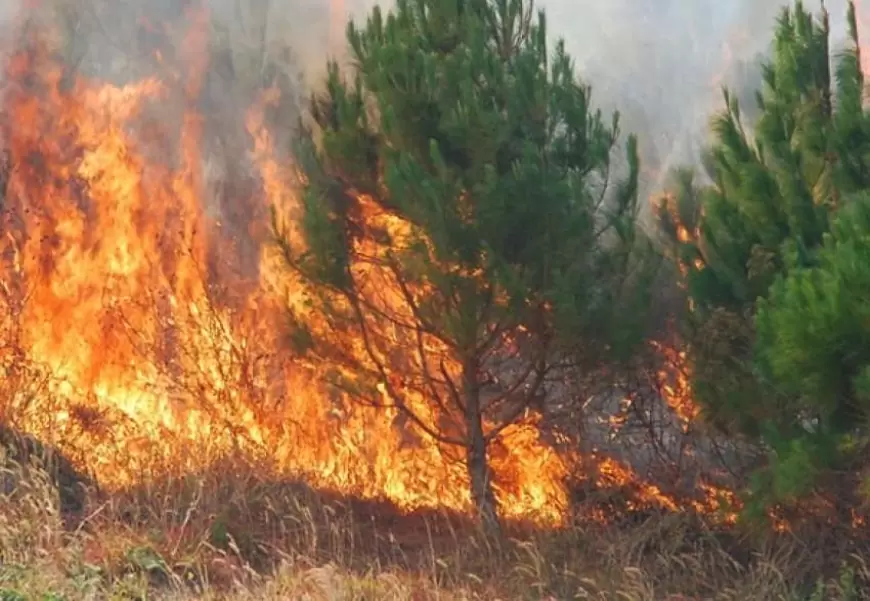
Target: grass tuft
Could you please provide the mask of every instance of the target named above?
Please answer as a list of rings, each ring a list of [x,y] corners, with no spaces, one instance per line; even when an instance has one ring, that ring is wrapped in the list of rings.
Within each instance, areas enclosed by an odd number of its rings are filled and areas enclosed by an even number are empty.
[[[498,549],[485,544],[464,516],[431,513],[401,516],[389,505],[363,502],[313,490],[295,482],[277,482],[258,478],[250,466],[223,464],[204,473],[110,494],[90,489],[81,518],[74,522],[65,517],[56,481],[33,457],[23,463],[7,459],[3,468],[0,501],[0,600],[159,599],[178,601],[189,599],[240,600],[298,599],[332,601],[394,600],[398,601],[547,600],[588,599],[622,601],[700,600],[735,601],[848,601],[867,598],[870,569],[860,556],[845,557],[837,574],[812,573],[819,565],[816,549],[792,535],[753,550],[705,526],[700,518],[673,514],[650,517],[629,527],[586,522],[557,531],[537,531],[512,525],[510,543]]]

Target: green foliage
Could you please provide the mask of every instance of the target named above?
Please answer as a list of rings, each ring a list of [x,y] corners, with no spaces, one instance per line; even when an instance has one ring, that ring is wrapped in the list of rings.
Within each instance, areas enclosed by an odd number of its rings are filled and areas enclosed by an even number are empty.
[[[758,96],[758,117],[751,128],[743,121],[738,101],[725,91],[725,110],[713,120],[714,141],[707,157],[709,183],[701,183],[691,170],[675,174],[672,194],[660,214],[661,229],[675,259],[685,266],[692,309],[685,314],[695,390],[708,418],[719,426],[759,439],[770,449],[771,462],[757,478],[755,489],[766,504],[798,498],[809,491],[840,454],[840,437],[855,425],[870,370],[866,370],[859,295],[866,278],[860,268],[866,224],[864,202],[851,200],[870,187],[870,120],[862,107],[863,76],[860,72],[854,6],[848,8],[852,44],[835,58],[829,47],[828,13],[816,19],[799,2],[782,12],[777,24],[770,61],[764,66],[764,85]],[[691,235],[678,235],[681,224]],[[842,208],[843,219],[834,218]]]
[[[583,358],[591,365],[628,355],[640,339],[651,271],[636,228],[638,164],[636,139],[628,137],[625,160],[617,162],[614,150],[620,136],[618,114],[608,120],[592,107],[590,87],[576,80],[573,65],[560,41],[551,55],[547,45],[545,16],[521,0],[400,0],[387,16],[375,7],[364,28],[349,25],[348,39],[355,67],[351,77],[330,64],[325,94],[311,100],[312,127],[306,129],[297,152],[307,178],[302,221],[306,251],[295,249],[288,231],[281,232],[288,263],[314,285],[309,309],[327,323],[328,336],[306,331],[297,347],[346,366],[333,382],[356,399],[378,404],[389,403],[412,414],[415,423],[443,442],[470,445],[476,413],[485,414],[487,443],[522,413],[497,402],[480,403],[487,382],[502,381],[512,397],[522,396],[521,408],[545,392],[545,376],[583,346]],[[432,427],[417,419],[404,391],[420,389],[451,425]],[[403,234],[373,225],[371,206],[409,225]],[[448,374],[429,342],[436,341],[462,368],[462,377]],[[375,289],[359,268],[363,265],[386,275]],[[347,351],[350,338],[364,341],[364,358]],[[390,250],[374,258],[365,242],[377,241]],[[399,299],[387,307],[379,300],[386,287]],[[510,341],[521,342],[520,350],[510,350]],[[614,183],[617,171],[626,177]]]
[[[141,571],[147,573],[152,573],[169,574],[169,568],[164,560],[157,551],[149,547],[136,547],[128,550],[126,554],[126,559],[131,570],[136,571]]]
[[[777,388],[788,401],[784,409],[797,420],[812,423],[811,432],[800,432],[792,442],[805,441],[811,436],[827,443],[827,448],[816,448],[812,460],[799,458],[796,453],[785,454],[781,461],[804,462],[805,479],[809,477],[813,463],[832,464],[852,433],[864,424],[870,408],[870,319],[866,300],[870,291],[870,194],[865,192],[847,204],[836,216],[822,246],[815,255],[812,267],[798,267],[791,269],[773,285],[767,299],[759,300],[756,321],[757,334],[756,357],[760,375]],[[796,466],[793,471],[796,477],[801,470]]]

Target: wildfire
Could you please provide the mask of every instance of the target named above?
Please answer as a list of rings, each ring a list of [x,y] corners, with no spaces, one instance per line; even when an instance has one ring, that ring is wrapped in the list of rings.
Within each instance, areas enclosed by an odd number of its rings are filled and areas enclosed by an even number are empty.
[[[267,114],[282,98],[276,85],[257,91],[238,123],[248,137],[244,155],[232,158],[252,164],[254,185],[217,188],[211,185],[206,146],[214,122],[202,107],[207,91],[208,13],[190,9],[185,41],[175,53],[160,52],[161,64],[177,62],[151,78],[120,85],[71,73],[46,41],[29,40],[6,65],[2,76],[0,143],[9,159],[0,216],[3,319],[0,364],[6,379],[0,390],[0,417],[60,447],[108,488],[131,486],[149,478],[204,469],[221,457],[240,453],[279,475],[302,478],[315,486],[369,498],[386,498],[405,510],[427,507],[469,509],[467,471],[446,449],[402,423],[396,410],[373,411],[336,396],[320,384],[331,368],[293,360],[282,334],[288,304],[303,313],[306,290],[281,267],[267,239],[268,209],[274,205],[291,226],[296,203],[294,166],[280,152]],[[539,438],[536,419],[532,418],[506,429],[491,458],[503,514],[552,523],[561,522],[567,497],[563,484],[566,462]],[[257,250],[256,268],[245,268],[243,247],[253,242]],[[242,207],[244,216],[227,220],[228,206]]]

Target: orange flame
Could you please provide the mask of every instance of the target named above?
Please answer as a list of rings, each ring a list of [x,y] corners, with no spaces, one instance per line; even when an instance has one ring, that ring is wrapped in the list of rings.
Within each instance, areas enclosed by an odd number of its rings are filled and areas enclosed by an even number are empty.
[[[650,343],[658,352],[663,361],[664,367],[657,372],[657,386],[664,400],[679,418],[685,430],[700,416],[700,409],[693,397],[688,368],[686,352],[654,342]]]
[[[280,157],[265,113],[282,97],[278,87],[263,89],[243,119],[250,137],[249,153],[258,173],[260,185],[232,201],[249,206],[252,217],[247,229],[259,245],[259,270],[254,278],[221,262],[239,243],[208,210],[218,200],[209,196],[203,146],[209,117],[198,109],[207,71],[208,13],[193,10],[186,15],[191,27],[175,59],[161,53],[161,63],[179,60],[177,73],[118,86],[78,76],[72,79],[45,43],[28,45],[6,65],[1,99],[7,119],[0,130],[0,140],[11,165],[2,213],[0,258],[4,275],[0,308],[5,309],[0,369],[7,378],[0,399],[0,413],[16,425],[60,446],[108,487],[132,486],[147,477],[203,469],[220,457],[239,452],[279,474],[303,478],[315,486],[371,498],[389,499],[405,510],[427,507],[469,509],[467,472],[443,447],[399,424],[396,410],[375,411],[339,400],[319,383],[330,368],[289,359],[281,335],[287,304],[304,313],[305,289],[281,268],[275,252],[265,241],[264,209],[273,204],[291,227],[297,208],[294,165]],[[504,515],[557,523],[563,519],[566,462],[539,438],[537,420],[532,417],[507,429],[491,457]],[[183,105],[179,116],[164,109],[156,119],[156,108]],[[30,369],[31,381],[16,376]]]

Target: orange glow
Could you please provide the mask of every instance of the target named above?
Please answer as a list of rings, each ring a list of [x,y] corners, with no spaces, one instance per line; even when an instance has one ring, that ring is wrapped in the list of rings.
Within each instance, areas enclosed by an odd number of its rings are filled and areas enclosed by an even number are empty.
[[[239,241],[208,209],[221,199],[210,197],[203,147],[208,120],[200,110],[208,64],[208,13],[189,11],[187,36],[177,53],[160,53],[168,74],[118,86],[79,75],[70,80],[45,43],[29,45],[6,64],[0,97],[5,115],[0,138],[12,166],[0,226],[2,336],[0,362],[3,378],[0,417],[60,447],[110,489],[134,485],[150,478],[201,470],[223,457],[238,453],[277,475],[303,478],[313,486],[369,498],[388,499],[405,511],[423,507],[469,510],[467,472],[450,451],[400,421],[396,410],[371,411],[329,392],[320,384],[331,368],[296,360],[286,347],[284,332],[288,305],[314,329],[323,326],[305,312],[306,290],[282,265],[266,238],[265,210],[273,204],[296,245],[297,169],[280,154],[266,114],[282,97],[278,87],[265,88],[240,118],[249,134],[248,149],[259,183],[229,201],[249,208],[251,223],[240,224],[258,243],[259,267],[254,275],[220,261],[234,253]],[[503,432],[504,444],[494,444],[491,458],[503,514],[555,525],[563,519],[567,496],[563,483],[567,462],[540,439],[535,415]],[[368,206],[366,220],[400,234],[404,225]],[[438,418],[424,398],[415,398],[417,412],[434,421]],[[153,113],[167,106],[181,106],[178,116],[166,109],[156,120]],[[370,281],[385,283],[384,274],[371,273]],[[401,386],[401,373],[389,381]]]
[[[700,498],[685,500],[664,493],[658,486],[644,481],[628,467],[611,458],[601,458],[597,464],[599,484],[609,488],[634,490],[636,494],[635,499],[628,504],[629,509],[655,508],[670,511],[677,511],[688,509],[726,524],[736,524],[738,511],[740,506],[739,501],[732,492],[701,482]]]
[[[701,234],[697,225],[691,229],[681,221],[676,205],[676,199],[672,193],[664,193],[651,199],[652,208],[656,211],[666,210],[669,215],[676,229],[675,234],[677,243],[699,246]],[[690,264],[686,262],[675,252],[675,257],[678,268],[684,280],[679,283],[685,288],[685,279],[692,269],[698,271],[706,268],[703,259],[699,257],[694,258]]]

